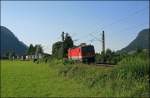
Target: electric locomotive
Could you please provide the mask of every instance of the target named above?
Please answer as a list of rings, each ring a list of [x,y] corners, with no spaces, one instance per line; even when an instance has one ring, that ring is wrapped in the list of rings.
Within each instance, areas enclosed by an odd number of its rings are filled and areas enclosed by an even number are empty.
[[[92,45],[81,45],[76,47],[70,48],[68,50],[68,59],[82,62],[84,63],[85,62],[92,63],[90,62],[95,62],[95,53],[94,46]]]

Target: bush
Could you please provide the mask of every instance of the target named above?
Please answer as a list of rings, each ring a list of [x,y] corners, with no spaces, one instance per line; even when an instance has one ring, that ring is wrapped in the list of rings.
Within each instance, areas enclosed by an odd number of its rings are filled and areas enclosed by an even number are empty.
[[[149,71],[150,66],[149,63],[149,59],[150,58],[146,57],[146,55],[142,53],[143,54],[134,55],[127,57],[117,64],[119,65],[115,70],[114,68],[113,75],[114,75],[118,74],[119,76],[120,77],[125,78],[129,77],[132,78],[130,77],[138,78],[145,77],[143,76],[148,75],[150,70]]]

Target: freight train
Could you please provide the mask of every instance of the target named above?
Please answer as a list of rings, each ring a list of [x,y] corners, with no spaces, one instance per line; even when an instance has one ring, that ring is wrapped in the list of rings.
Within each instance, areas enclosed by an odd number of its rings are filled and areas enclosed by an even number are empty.
[[[68,59],[76,61],[81,61],[79,62],[87,63],[85,62],[90,63],[95,62],[95,53],[94,46],[92,45],[81,45],[76,47],[70,48],[68,50]]]

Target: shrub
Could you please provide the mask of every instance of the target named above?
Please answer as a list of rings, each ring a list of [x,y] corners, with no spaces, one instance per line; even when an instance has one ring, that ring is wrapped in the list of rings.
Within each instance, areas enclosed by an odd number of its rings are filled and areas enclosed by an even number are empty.
[[[119,77],[125,78],[129,77],[132,78],[130,77],[139,78],[149,74],[149,68],[150,68],[149,64],[149,60],[150,59],[141,57],[142,55],[143,54],[138,54],[140,55],[128,57],[124,59],[120,62],[119,61],[119,65],[115,70],[114,68],[113,75],[117,75],[115,74],[119,75]]]

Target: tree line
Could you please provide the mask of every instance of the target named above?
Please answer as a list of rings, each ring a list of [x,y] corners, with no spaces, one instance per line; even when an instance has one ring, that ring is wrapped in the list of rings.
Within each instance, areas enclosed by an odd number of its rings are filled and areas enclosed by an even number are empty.
[[[2,59],[12,59],[13,57],[25,55],[35,55],[40,53],[43,54],[44,53],[43,50],[42,46],[37,44],[38,45],[33,46],[35,45],[30,44],[25,54],[19,55],[14,52],[16,51],[10,50],[12,51],[8,51],[5,53],[5,57]]]
[[[28,49],[26,54],[29,55],[35,55],[37,53],[44,53],[43,50],[43,49],[41,45],[35,45],[34,47],[31,43]]]

